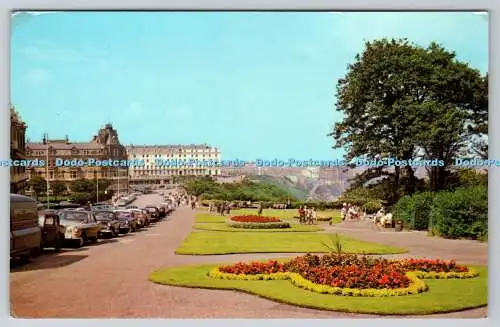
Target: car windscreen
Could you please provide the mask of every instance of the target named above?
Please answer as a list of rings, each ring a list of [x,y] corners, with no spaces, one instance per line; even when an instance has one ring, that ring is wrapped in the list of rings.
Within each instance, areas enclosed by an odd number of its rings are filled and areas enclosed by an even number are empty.
[[[132,216],[132,214],[128,212],[117,212],[116,214],[118,219],[124,219],[131,218]]]
[[[59,215],[61,220],[76,221],[86,221],[88,218],[88,214],[83,212],[74,211],[71,211],[67,212],[60,212]]]
[[[98,211],[94,213],[94,214],[97,220],[110,220],[114,219],[115,215],[111,212],[102,211]]]

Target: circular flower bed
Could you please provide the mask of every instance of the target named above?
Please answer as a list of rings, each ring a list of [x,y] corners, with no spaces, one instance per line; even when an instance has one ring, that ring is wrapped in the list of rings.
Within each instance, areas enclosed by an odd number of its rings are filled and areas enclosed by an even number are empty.
[[[463,265],[457,265],[455,261],[448,261],[424,259],[413,259],[391,260],[346,254],[329,254],[321,256],[307,254],[282,263],[272,260],[265,262],[238,263],[233,265],[221,266],[211,271],[209,275],[214,278],[251,280],[288,279],[295,285],[315,292],[355,296],[396,296],[420,293],[427,290],[427,285],[419,278],[470,278],[478,276],[477,272]]]
[[[226,221],[226,224],[231,227],[237,228],[258,229],[269,229],[286,228],[290,228],[290,224],[281,220],[280,218],[272,217],[268,217],[253,215],[247,215],[243,216],[235,216]]]

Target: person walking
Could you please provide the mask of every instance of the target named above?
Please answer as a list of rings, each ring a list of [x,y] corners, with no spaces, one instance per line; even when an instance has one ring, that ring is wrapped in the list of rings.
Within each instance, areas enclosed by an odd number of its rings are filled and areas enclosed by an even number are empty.
[[[299,223],[302,224],[305,222],[305,214],[306,214],[305,210],[303,206],[300,206],[298,211],[299,215]]]
[[[316,224],[317,220],[317,213],[315,208],[313,207],[311,210],[311,222],[312,224]]]
[[[259,202],[258,213],[259,217],[262,213],[263,211],[263,206],[262,202]]]

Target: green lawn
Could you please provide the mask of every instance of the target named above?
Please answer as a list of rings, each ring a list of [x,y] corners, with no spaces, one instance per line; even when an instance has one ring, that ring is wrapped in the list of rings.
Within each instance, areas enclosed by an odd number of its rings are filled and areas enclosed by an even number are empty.
[[[195,223],[193,226],[194,229],[213,231],[230,232],[314,232],[323,230],[321,227],[313,225],[303,225],[295,223],[291,223],[289,228],[265,229],[255,229],[235,228],[228,226],[223,222],[216,222],[214,223]]]
[[[291,284],[288,280],[250,281],[214,279],[206,274],[217,265],[186,266],[160,270],[151,274],[149,279],[155,283],[177,286],[216,289],[237,290],[256,295],[279,302],[291,304],[303,307],[322,309],[335,311],[392,315],[419,315],[449,312],[478,307],[487,305],[488,283],[488,273],[486,267],[475,267],[480,274],[480,278],[464,279],[425,280],[430,289],[426,292],[415,295],[379,298],[340,296],[316,293],[299,288]]]
[[[203,213],[197,213],[195,220],[196,223],[219,222],[223,222],[227,219],[232,216],[241,215],[257,215],[257,209],[239,209],[237,210],[232,210],[230,215],[220,216],[215,214]],[[297,210],[293,209],[282,210],[266,209],[262,212],[262,216],[268,216],[277,217],[281,218],[285,220],[293,220],[294,216],[297,216]],[[318,211],[317,214],[320,217],[333,217],[332,222],[335,223],[341,222],[340,211],[336,210],[329,210],[327,211]]]
[[[266,232],[242,232],[234,233],[207,231],[193,232],[186,238],[182,244],[176,251],[177,254],[196,254],[200,255],[219,254],[254,253],[286,253],[327,252],[325,246],[321,244],[323,242],[333,247],[331,234],[299,232],[292,233]],[[351,253],[382,254],[405,253],[407,250],[379,244],[361,241],[346,237],[340,235],[344,252]]]

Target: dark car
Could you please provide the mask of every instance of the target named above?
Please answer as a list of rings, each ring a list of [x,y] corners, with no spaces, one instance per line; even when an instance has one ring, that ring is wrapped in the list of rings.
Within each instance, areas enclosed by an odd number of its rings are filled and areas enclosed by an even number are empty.
[[[124,234],[130,232],[134,232],[136,231],[138,227],[136,218],[132,212],[122,210],[118,210],[114,212],[116,213],[117,218],[120,222],[120,230],[119,228],[120,233]]]
[[[93,212],[97,220],[103,226],[100,232],[100,236],[117,237],[120,232],[120,226],[121,224],[117,217],[116,213],[112,211],[108,210],[97,210]]]
[[[49,248],[53,248],[57,251],[63,247],[65,240],[65,228],[60,224],[60,220],[59,216],[56,211],[52,210],[47,210],[45,211],[39,212],[39,225],[41,230],[42,238],[41,249]]]
[[[155,206],[153,206],[149,205],[151,206],[146,206],[145,208],[150,214],[150,218],[152,222],[155,222],[159,220],[160,219],[159,215],[159,211],[157,207]]]

